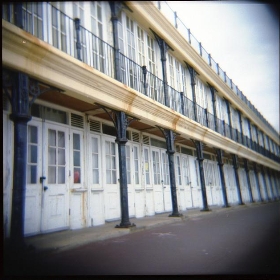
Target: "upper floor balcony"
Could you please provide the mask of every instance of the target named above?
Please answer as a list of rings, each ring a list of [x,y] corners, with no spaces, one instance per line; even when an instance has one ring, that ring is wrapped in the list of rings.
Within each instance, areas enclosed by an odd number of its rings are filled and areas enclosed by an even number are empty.
[[[9,4],[3,6],[2,15],[2,19],[14,24],[58,49],[96,69],[114,79],[116,79],[115,62],[115,53],[119,52],[120,81],[124,84],[134,89],[152,99],[164,105],[166,104],[164,99],[168,98],[171,109],[206,127],[275,161],[280,163],[279,150],[278,145],[269,148],[255,141],[213,114],[186,96],[188,95],[183,92],[179,92],[167,84],[167,98],[164,94],[164,82],[150,69],[144,65],[140,65],[133,60],[124,55],[121,51],[114,48],[113,43],[109,45],[110,38],[105,42],[101,37],[102,32],[100,31],[98,36],[85,27],[84,21],[80,18],[72,18],[50,3],[43,3],[48,12],[43,11],[41,4],[30,4],[19,5]],[[201,56],[224,82],[257,114],[258,119],[262,117],[251,104],[226,75],[226,74],[212,58],[195,39],[187,28],[187,33],[189,37],[189,42],[198,52]],[[176,17],[177,26],[181,26],[184,24]],[[98,30],[98,11],[97,13],[97,28]]]

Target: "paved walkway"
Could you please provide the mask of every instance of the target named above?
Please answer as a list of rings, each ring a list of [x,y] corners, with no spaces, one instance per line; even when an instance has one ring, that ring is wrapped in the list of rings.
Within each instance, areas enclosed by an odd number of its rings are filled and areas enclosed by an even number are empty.
[[[97,226],[75,230],[66,230],[58,232],[43,234],[25,238],[25,242],[31,251],[36,252],[59,252],[90,243],[98,241],[121,236],[138,231],[173,223],[180,222],[187,219],[195,219],[200,216],[216,215],[220,212],[229,211],[237,211],[242,209],[245,207],[254,207],[259,205],[262,203],[255,202],[255,203],[243,205],[234,205],[228,208],[214,206],[210,206],[211,211],[204,212],[199,209],[192,209],[182,212],[183,216],[182,218],[174,217],[167,217],[171,212],[158,214],[141,218],[130,218],[130,222],[136,225],[135,227],[124,229],[115,228],[115,225],[120,224],[120,221],[116,221]]]

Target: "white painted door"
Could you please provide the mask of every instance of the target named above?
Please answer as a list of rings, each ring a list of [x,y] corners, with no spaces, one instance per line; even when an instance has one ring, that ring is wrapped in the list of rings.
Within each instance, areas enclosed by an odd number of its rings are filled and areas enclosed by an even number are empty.
[[[69,228],[69,129],[65,127],[35,120],[33,120],[28,124],[27,153],[27,181],[25,207],[25,227],[24,229],[25,235],[32,235],[41,232],[46,232]]]
[[[43,175],[47,178],[44,180],[42,202],[42,232],[57,230],[67,228],[69,225],[69,176],[71,175],[69,167],[69,129],[62,126],[55,125],[44,122],[43,129],[43,141],[44,145],[43,150]]]
[[[133,151],[132,144],[128,142],[126,145],[126,165],[127,177],[128,197],[128,203],[129,213],[129,217],[135,217],[135,194],[134,177],[133,158]]]
[[[164,211],[172,211],[171,190],[170,177],[169,172],[169,168],[168,155],[167,155],[165,150],[161,150],[161,174],[163,190],[163,197],[164,207]]]
[[[160,151],[152,148],[151,150],[152,154],[153,180],[154,194],[154,200],[155,212],[158,213],[162,212],[164,211],[164,207],[163,188],[161,174],[161,168],[160,155]]]
[[[104,185],[105,205],[105,220],[115,220],[120,218],[120,198],[119,179],[118,158],[117,145],[114,138],[104,137],[103,140],[104,145],[103,146],[103,167],[104,173],[103,175],[105,179]]]
[[[31,235],[39,233],[41,230],[41,217],[42,211],[41,207],[42,203],[42,183],[40,182],[40,178],[42,175],[42,122],[33,120],[29,122],[27,130],[27,175],[25,205],[25,214],[24,231],[25,235]]]
[[[185,191],[185,204],[186,208],[192,208],[194,207],[193,198],[193,188],[191,185],[190,170],[189,165],[189,161],[188,157],[184,155],[183,157],[182,155],[182,174],[183,178],[182,179]]]
[[[189,181],[191,182],[190,185],[192,191],[192,195],[193,207],[202,207],[202,202],[200,180],[198,166],[197,160],[194,157],[190,156],[189,157],[190,176],[191,180]]]
[[[143,172],[145,180],[145,214],[149,216],[149,215],[153,215],[155,211],[154,204],[154,198],[153,185],[154,177],[151,178],[151,172],[152,174],[154,168],[151,168],[151,156],[149,147],[144,146],[143,151],[143,162],[144,168]]]
[[[135,215],[137,218],[140,217],[144,217],[145,215],[145,190],[143,186],[141,184],[141,160],[140,149],[140,145],[138,144],[133,143],[133,150],[132,148],[133,156],[133,171],[132,178],[134,183],[135,195]]]
[[[179,211],[185,211],[186,209],[185,188],[185,185],[183,181],[182,167],[181,162],[181,158],[179,155],[175,155],[175,172],[177,195],[177,202]]]

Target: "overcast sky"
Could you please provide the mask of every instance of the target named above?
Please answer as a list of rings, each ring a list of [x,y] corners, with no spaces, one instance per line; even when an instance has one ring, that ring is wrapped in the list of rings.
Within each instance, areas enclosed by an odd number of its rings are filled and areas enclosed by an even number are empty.
[[[173,11],[176,11],[178,16],[191,31],[195,38],[202,43],[202,45],[206,50],[227,74],[243,93],[275,129],[279,132],[279,21],[278,12],[270,5],[252,1],[179,1],[168,2]]]

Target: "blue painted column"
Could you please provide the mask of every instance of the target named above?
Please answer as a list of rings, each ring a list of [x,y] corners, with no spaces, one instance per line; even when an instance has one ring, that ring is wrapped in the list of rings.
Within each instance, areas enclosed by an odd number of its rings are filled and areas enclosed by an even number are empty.
[[[203,157],[203,149],[202,145],[204,145],[199,141],[194,141],[193,139],[193,142],[196,148],[198,164],[199,166],[199,170],[201,186],[202,195],[203,209],[202,207],[201,211],[210,211],[209,207],[208,206],[206,190],[205,180],[203,162],[204,158]]]
[[[224,203],[223,207],[230,207],[228,203],[226,188],[226,186],[223,167],[224,164],[222,160],[222,151],[221,149],[217,149],[216,151],[218,163],[220,176],[221,180],[222,190],[223,199]]]
[[[252,203],[254,202],[252,192],[251,183],[249,173],[250,169],[249,171],[248,160],[246,159],[244,159],[244,164],[246,175],[248,186],[249,194],[250,198],[250,202]]]
[[[240,205],[244,205],[243,200],[242,202],[242,197],[241,193],[239,177],[238,172],[239,165],[238,164],[238,160],[237,156],[233,154],[232,156],[233,162],[233,167],[234,167],[236,183],[237,187],[237,191],[239,202],[238,204]]]
[[[259,180],[258,173],[257,165],[258,164],[254,163],[254,169],[256,181],[258,191],[259,197],[259,201],[263,202],[263,199],[261,193]]]

